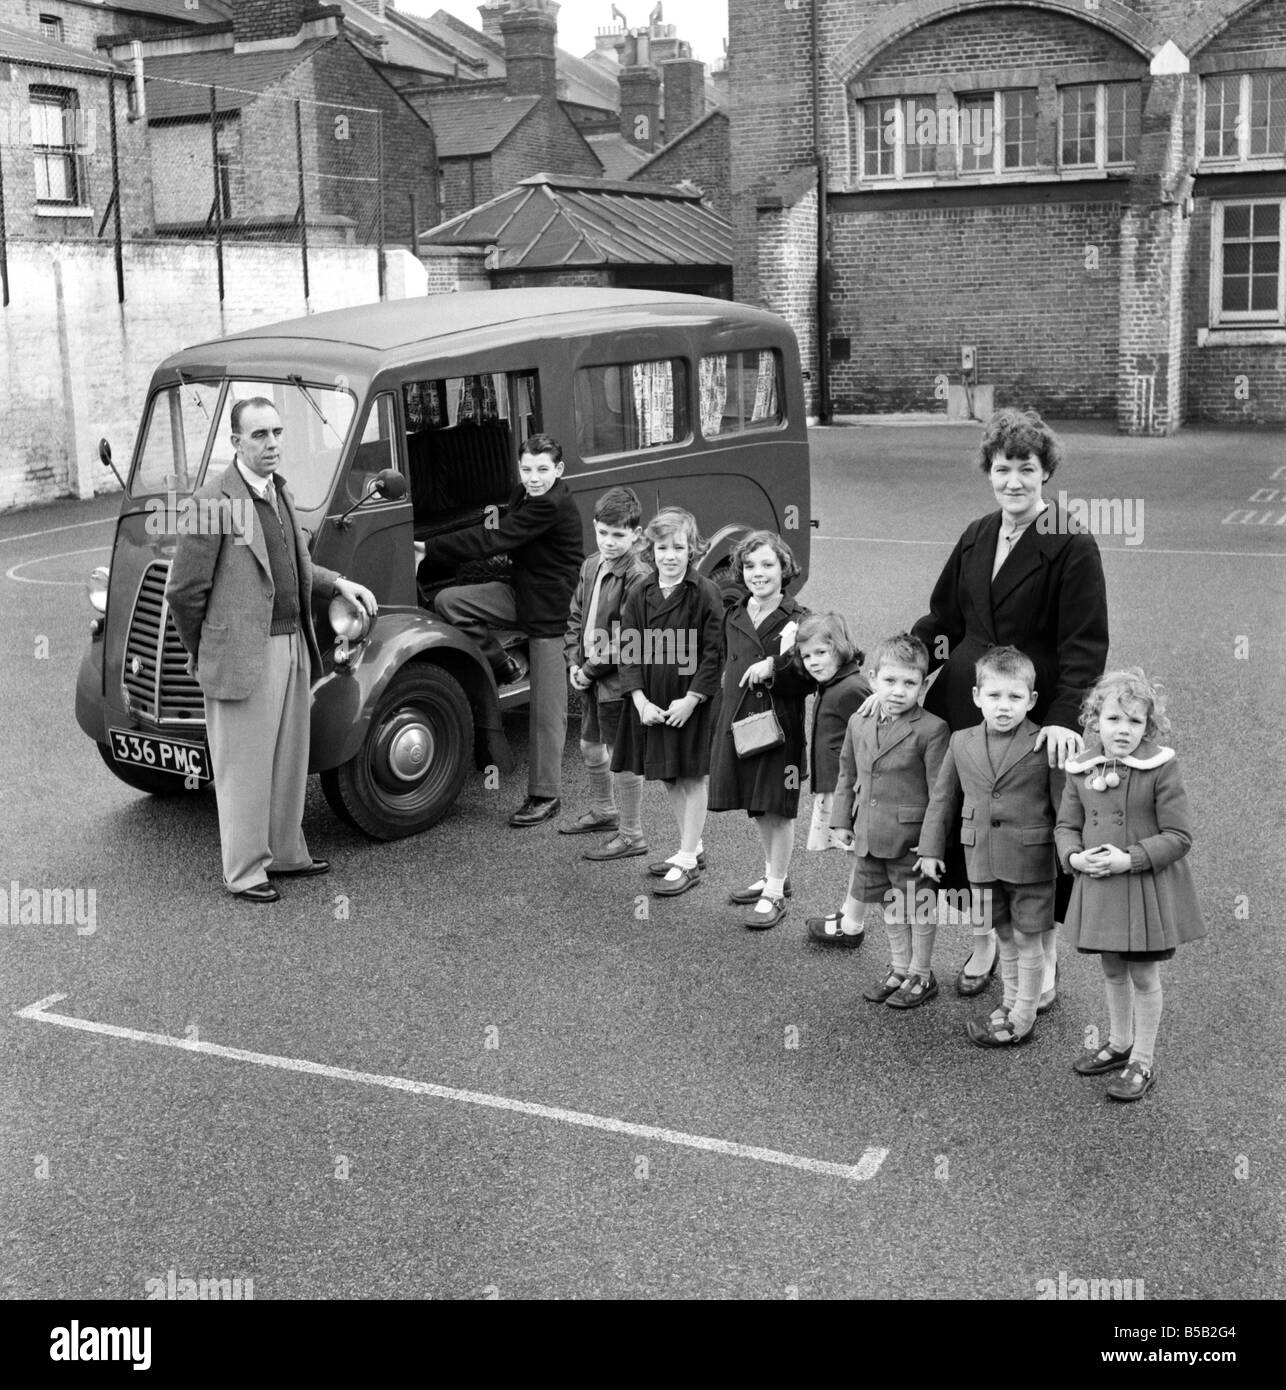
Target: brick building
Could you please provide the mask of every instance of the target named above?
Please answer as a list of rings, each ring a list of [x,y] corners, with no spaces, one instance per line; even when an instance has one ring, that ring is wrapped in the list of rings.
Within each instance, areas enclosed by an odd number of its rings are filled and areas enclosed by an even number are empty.
[[[774,307],[795,322],[820,405],[819,346],[827,351],[830,406],[836,412],[941,409],[946,385],[962,379],[962,347],[976,349],[976,381],[994,384],[997,404],[1030,404],[1056,415],[1114,418],[1128,432],[1164,434],[1186,421],[1281,424],[1286,412],[1286,0],[990,0],[818,0],[815,19],[808,2],[791,9],[777,0],[730,0],[731,178],[737,298]],[[818,155],[825,170],[823,296],[818,295]]]
[[[219,6],[183,8],[180,0],[135,0],[202,18],[156,30],[119,5],[111,31],[97,38],[97,49],[128,73],[141,63],[155,228],[160,236],[206,235],[217,213],[224,236],[294,236],[301,199],[313,239],[363,242],[410,240],[410,200],[431,211],[437,207],[437,165],[432,129],[347,36],[340,7],[304,0],[220,0]],[[382,179],[383,203],[375,194]]]

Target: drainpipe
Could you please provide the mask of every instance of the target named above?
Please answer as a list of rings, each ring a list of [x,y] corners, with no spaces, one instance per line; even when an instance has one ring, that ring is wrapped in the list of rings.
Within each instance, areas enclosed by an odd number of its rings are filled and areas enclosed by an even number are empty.
[[[820,90],[820,46],[818,13],[820,0],[811,0],[811,65],[813,141],[817,183],[817,307],[818,422],[829,425],[832,415],[829,376],[830,365],[829,356],[830,309],[829,299],[830,279],[826,160],[821,135]]]

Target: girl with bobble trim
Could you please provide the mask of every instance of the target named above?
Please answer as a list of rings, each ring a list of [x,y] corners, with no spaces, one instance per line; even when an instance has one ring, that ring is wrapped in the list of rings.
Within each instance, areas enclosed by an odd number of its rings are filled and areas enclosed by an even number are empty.
[[[1156,742],[1169,728],[1161,688],[1150,683],[1139,667],[1104,674],[1086,697],[1080,719],[1089,736],[1082,754],[1066,761],[1067,778],[1055,834],[1060,860],[1076,875],[1064,929],[1081,953],[1099,953],[1104,975],[1110,1031],[1106,1046],[1078,1057],[1073,1068],[1086,1077],[1120,1071],[1107,1087],[1107,1096],[1118,1101],[1137,1101],[1153,1087],[1157,1073],[1153,1055],[1162,1009],[1160,962],[1173,956],[1177,945],[1205,937],[1206,929],[1186,855],[1193,843],[1188,801],[1173,749]]]

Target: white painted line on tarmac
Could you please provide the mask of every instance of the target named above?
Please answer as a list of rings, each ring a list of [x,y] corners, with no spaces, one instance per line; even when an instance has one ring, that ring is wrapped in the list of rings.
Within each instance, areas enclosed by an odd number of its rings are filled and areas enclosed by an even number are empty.
[[[1133,554],[1187,556],[1223,558],[1261,558],[1286,559],[1286,551],[1276,552],[1232,552],[1209,550],[1166,549],[1149,547],[1119,546],[1111,547],[1100,545],[1099,549],[1101,554]],[[952,542],[869,537],[818,535],[812,537],[812,541],[828,541],[873,544],[921,546],[935,546],[948,551]]]
[[[213,1043],[148,1032],[49,1012],[49,1007],[68,996],[55,993],[15,1012],[18,1018],[53,1024],[85,1032],[220,1057],[283,1070],[370,1085],[472,1105],[476,1105],[737,1158],[743,1158],[857,1182],[869,1180],[877,1174],[889,1150],[869,1146],[855,1164],[837,1163],[745,1144],[551,1106],[388,1075],[371,1074],[305,1060],[255,1052]]]
[[[5,573],[5,578],[18,582],[37,585],[51,586],[84,587],[85,579],[59,581],[27,577],[17,572],[22,569],[49,561],[81,555],[110,551],[111,546],[105,545],[68,552],[63,552],[45,556],[18,563],[8,569]]]
[[[118,514],[92,521],[69,524],[17,535],[0,537],[0,543],[4,543],[24,540],[69,530],[117,522],[119,518]]]

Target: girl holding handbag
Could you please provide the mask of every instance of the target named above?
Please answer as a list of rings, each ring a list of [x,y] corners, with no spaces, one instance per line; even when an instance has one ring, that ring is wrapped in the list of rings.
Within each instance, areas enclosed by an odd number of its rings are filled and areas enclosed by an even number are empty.
[[[758,530],[740,540],[730,562],[750,593],[726,612],[724,627],[726,654],[720,705],[712,743],[709,807],[714,811],[745,810],[755,823],[764,849],[764,874],[747,888],[730,893],[730,903],[749,907],[743,925],[759,931],[775,927],[786,916],[785,898],[790,895],[789,872],[801,783],[805,775],[804,701],[817,685],[795,657],[796,627],[808,611],[782,591],[800,572],[789,546],[776,533]]]

